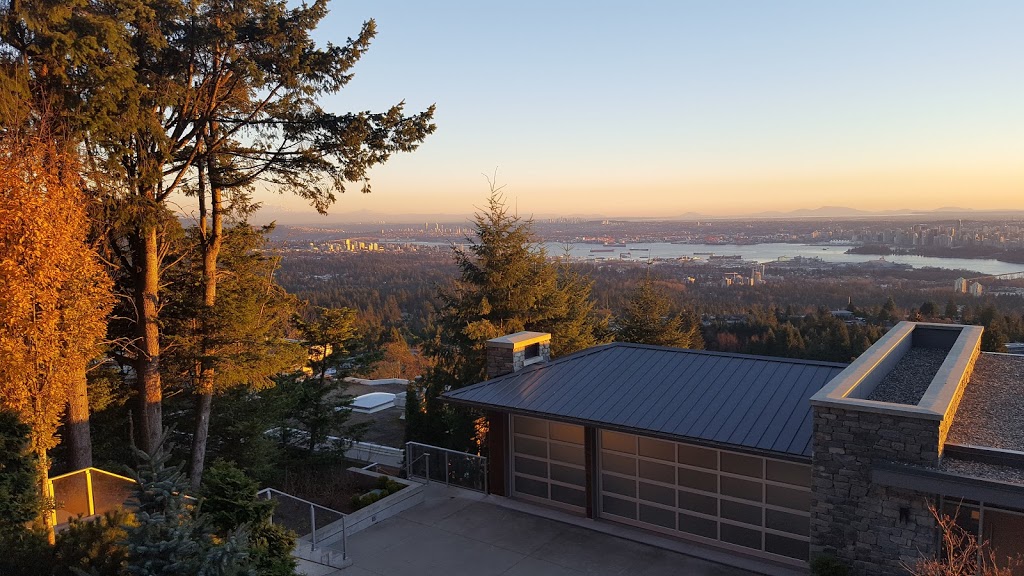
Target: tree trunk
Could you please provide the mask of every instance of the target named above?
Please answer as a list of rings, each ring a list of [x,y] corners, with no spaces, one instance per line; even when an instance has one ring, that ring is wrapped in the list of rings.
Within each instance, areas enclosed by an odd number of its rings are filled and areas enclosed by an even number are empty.
[[[89,402],[86,376],[84,371],[74,378],[69,384],[68,409],[65,427],[69,450],[69,464],[74,471],[92,466],[92,455],[91,436],[89,418]]]
[[[195,426],[193,437],[190,466],[191,487],[195,490],[199,488],[204,470],[215,381],[214,354],[210,322],[216,303],[217,273],[217,261],[222,242],[222,197],[220,186],[211,157],[207,172],[210,176],[211,228],[207,228],[206,210],[202,188],[200,188],[200,225],[202,229],[203,269],[202,279],[204,292],[199,388],[197,392]]]
[[[138,320],[135,325],[138,352],[133,363],[136,374],[136,442],[139,448],[152,454],[159,444],[162,433],[162,393],[160,373],[160,357],[158,296],[159,286],[159,264],[157,230],[154,225],[147,225],[136,239],[133,257],[135,264],[134,276],[135,286],[134,294]]]
[[[39,446],[35,448],[37,459],[37,476],[40,483],[40,488],[44,501],[44,505],[40,511],[42,524],[46,532],[48,541],[50,545],[55,545],[55,529],[52,510],[54,503],[48,475],[49,463],[46,450]]]

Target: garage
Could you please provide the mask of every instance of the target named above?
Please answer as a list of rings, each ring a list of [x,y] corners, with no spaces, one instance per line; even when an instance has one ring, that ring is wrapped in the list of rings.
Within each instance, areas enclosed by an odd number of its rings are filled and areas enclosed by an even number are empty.
[[[811,549],[811,468],[814,425],[808,399],[845,368],[842,364],[615,343],[596,347],[554,360],[525,366],[516,348],[489,348],[489,368],[513,370],[478,384],[446,393],[445,400],[486,412],[488,425],[489,486],[498,494],[543,504],[603,522],[626,525],[660,536],[726,550],[732,555],[807,567]],[[513,338],[535,342],[533,334]]]
[[[511,419],[513,464],[512,487],[514,496],[555,506],[579,513],[586,513],[586,479],[584,437],[584,427],[521,416],[515,416]]]
[[[676,536],[802,561],[806,561],[809,553],[810,491],[811,470],[809,465],[601,429],[599,436],[600,517]]]

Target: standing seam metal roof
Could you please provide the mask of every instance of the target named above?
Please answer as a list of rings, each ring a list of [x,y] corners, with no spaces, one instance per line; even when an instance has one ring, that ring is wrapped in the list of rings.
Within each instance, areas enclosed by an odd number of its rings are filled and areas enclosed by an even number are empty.
[[[468,405],[653,434],[668,437],[800,457],[811,457],[812,415],[809,398],[845,368],[845,364],[693,350],[625,343],[615,343],[593,348],[444,394],[445,400]]]

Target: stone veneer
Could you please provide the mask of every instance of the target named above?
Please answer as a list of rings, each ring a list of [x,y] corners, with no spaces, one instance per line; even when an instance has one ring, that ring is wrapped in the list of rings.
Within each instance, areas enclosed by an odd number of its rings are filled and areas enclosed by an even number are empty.
[[[873,484],[872,471],[880,465],[897,463],[936,468],[942,455],[943,445],[979,351],[981,328],[973,327],[901,322],[812,398],[814,432],[812,466],[811,555],[832,554],[851,566],[855,575],[907,574],[906,567],[920,557],[934,555],[938,550],[937,534],[929,506],[938,504],[935,494]],[[911,346],[934,346],[935,341],[953,339],[945,360],[917,406],[867,400],[867,395]]]
[[[912,563],[919,555],[930,555],[936,551],[935,524],[927,505],[934,504],[933,495],[875,485],[870,478],[875,464],[894,461],[931,466],[936,466],[939,456],[938,421],[912,418],[831,407],[814,407],[814,452],[812,469],[811,556],[826,553],[833,554],[852,566],[854,574],[876,575],[905,573],[904,564]]]

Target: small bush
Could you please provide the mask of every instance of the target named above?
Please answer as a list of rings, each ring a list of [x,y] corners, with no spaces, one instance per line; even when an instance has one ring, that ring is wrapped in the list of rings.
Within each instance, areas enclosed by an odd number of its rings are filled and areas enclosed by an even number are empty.
[[[810,565],[812,576],[848,576],[849,572],[847,565],[833,555],[818,555],[813,559]]]
[[[376,484],[377,488],[361,495],[356,495],[352,497],[352,509],[357,510],[363,508],[399,491],[406,486],[387,476],[380,476]]]

